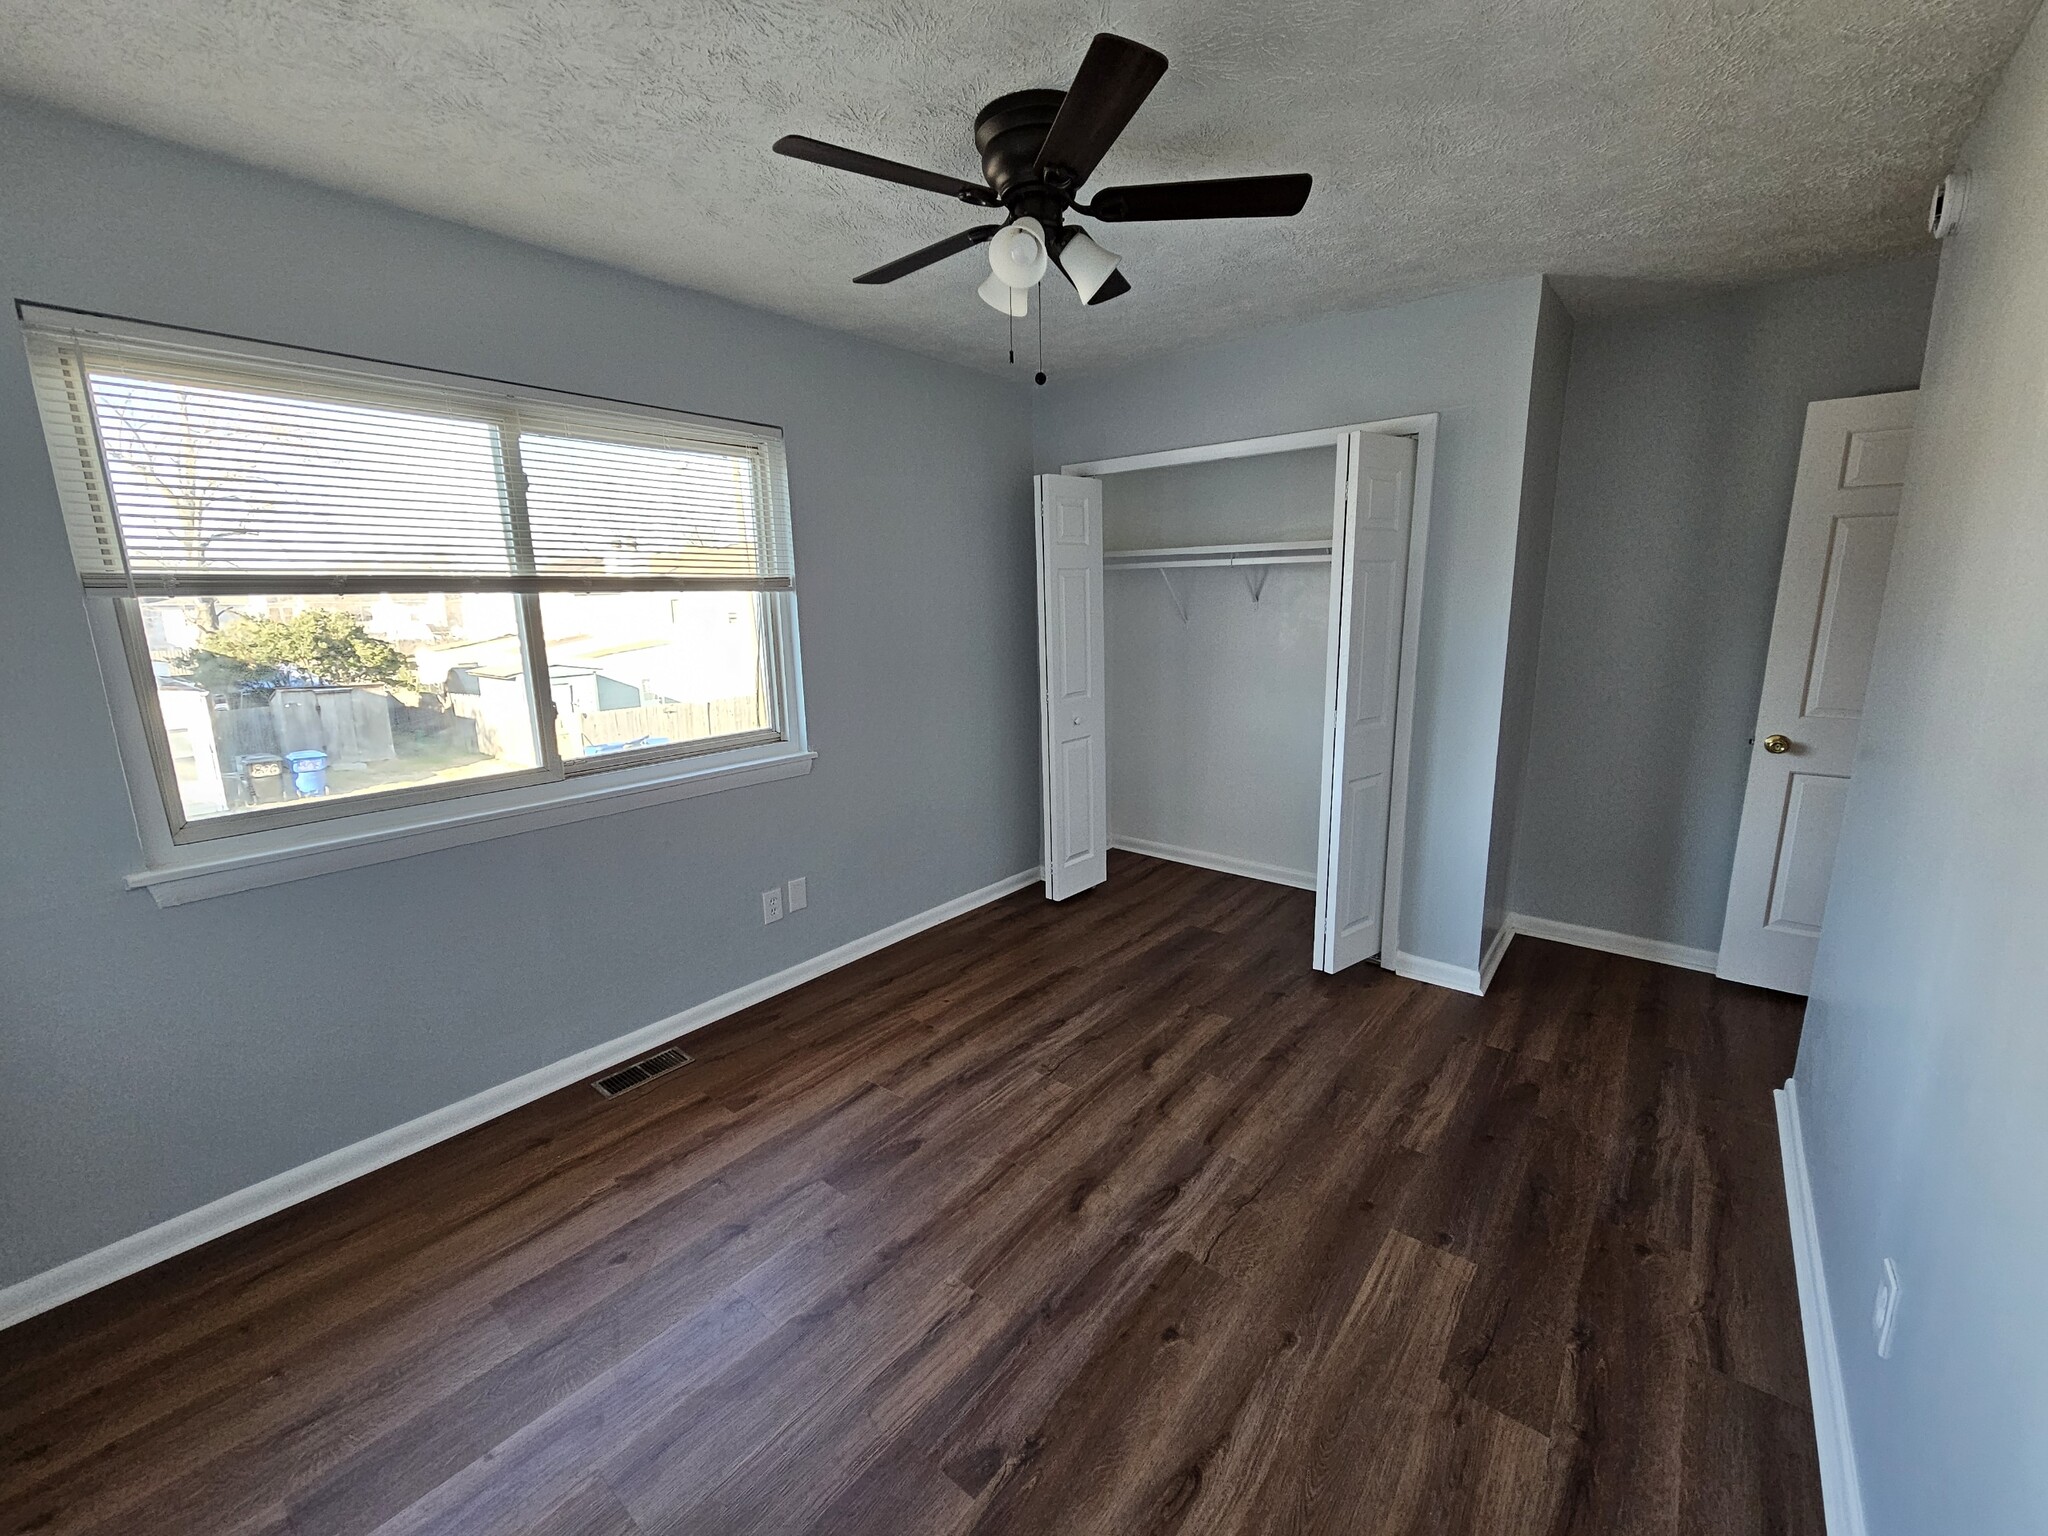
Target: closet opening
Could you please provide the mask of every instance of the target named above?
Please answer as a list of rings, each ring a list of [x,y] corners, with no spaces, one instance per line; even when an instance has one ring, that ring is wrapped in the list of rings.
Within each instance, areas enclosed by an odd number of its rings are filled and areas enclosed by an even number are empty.
[[[1314,964],[1330,972],[1379,954],[1391,941],[1390,894],[1398,892],[1409,697],[1434,416],[1080,464],[1037,480],[1045,855],[1048,896],[1063,900],[1106,880],[1110,847],[1315,891]]]
[[[1330,525],[1334,450],[1325,447],[1102,476],[1109,846],[1310,890],[1315,889],[1332,546]]]

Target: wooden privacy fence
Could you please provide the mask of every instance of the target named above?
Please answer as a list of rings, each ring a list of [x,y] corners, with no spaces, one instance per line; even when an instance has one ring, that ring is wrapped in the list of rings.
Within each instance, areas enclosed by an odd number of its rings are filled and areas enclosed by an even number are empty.
[[[750,695],[704,701],[667,703],[560,716],[563,755],[582,755],[588,748],[636,741],[654,736],[673,741],[689,741],[759,730],[768,724],[758,697]]]
[[[531,726],[527,703],[523,695],[489,696],[450,693],[444,702],[453,714],[469,722],[473,731],[475,751],[496,758],[523,758],[531,749]]]
[[[222,761],[231,765],[238,756],[310,750],[326,751],[335,766],[392,760],[397,755],[393,732],[393,699],[379,688],[281,688],[264,697],[249,694],[214,714],[216,737]]]
[[[590,712],[561,712],[557,718],[563,757],[594,755],[594,749],[640,741],[651,736],[678,743],[759,730],[770,723],[758,697],[752,695],[700,701],[678,702]],[[446,702],[453,712],[474,723],[478,750],[499,757],[524,752],[529,729],[525,697],[451,694]]]

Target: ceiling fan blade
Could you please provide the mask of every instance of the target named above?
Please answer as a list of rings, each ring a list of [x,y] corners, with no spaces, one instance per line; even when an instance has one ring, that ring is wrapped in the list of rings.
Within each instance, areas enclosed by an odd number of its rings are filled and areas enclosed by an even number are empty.
[[[1102,189],[1083,212],[1106,222],[1290,216],[1299,213],[1307,201],[1313,178],[1306,173],[1137,185]]]
[[[861,284],[886,284],[925,267],[989,241],[1003,226],[991,224],[968,229],[857,276],[854,281]]]
[[[1065,175],[1065,183],[1053,182],[1069,191],[1085,182],[1166,71],[1167,59],[1158,51],[1111,33],[1096,34],[1040,149],[1036,164],[1040,176]]]
[[[890,182],[944,194],[975,205],[989,207],[997,206],[997,200],[990,188],[957,178],[888,160],[799,135],[788,135],[776,141],[772,150],[781,155]]]

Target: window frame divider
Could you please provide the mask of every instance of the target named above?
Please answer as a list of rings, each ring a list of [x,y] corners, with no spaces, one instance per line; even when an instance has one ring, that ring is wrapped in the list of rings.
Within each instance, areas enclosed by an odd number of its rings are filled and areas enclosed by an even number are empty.
[[[558,780],[566,775],[557,737],[557,715],[538,591],[523,591],[514,594],[520,650],[527,677],[527,714],[539,764]],[[521,426],[515,406],[494,423],[493,438],[498,482],[514,570],[523,575],[538,575],[527,502],[528,483],[521,454]]]

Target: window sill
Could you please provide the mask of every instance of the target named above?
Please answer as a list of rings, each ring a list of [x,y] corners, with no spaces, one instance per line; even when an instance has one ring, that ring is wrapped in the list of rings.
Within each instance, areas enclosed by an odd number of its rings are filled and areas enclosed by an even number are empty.
[[[129,889],[147,889],[162,908],[719,791],[808,774],[817,754],[787,742],[710,762],[686,759],[621,770],[617,776],[584,777],[349,818],[232,839],[247,845],[233,852],[216,852],[225,840],[177,849],[163,864],[125,877]]]

